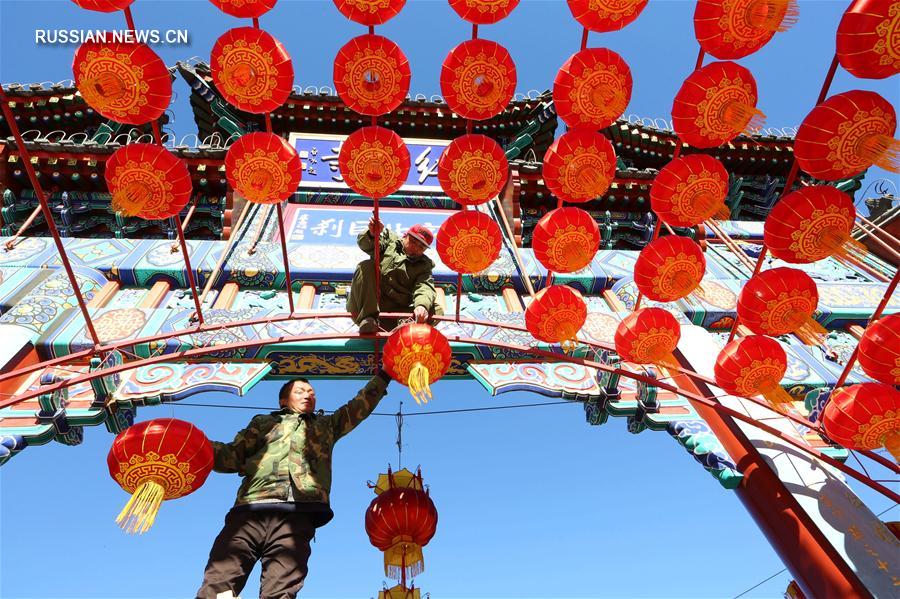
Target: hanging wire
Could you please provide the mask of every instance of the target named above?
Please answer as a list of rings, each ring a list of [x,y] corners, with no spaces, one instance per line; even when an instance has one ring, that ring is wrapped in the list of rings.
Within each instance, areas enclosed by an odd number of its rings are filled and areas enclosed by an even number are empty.
[[[396,443],[398,450],[398,470],[402,468],[402,429],[403,425],[402,400],[400,402],[399,409],[395,417],[397,425],[397,438]]]

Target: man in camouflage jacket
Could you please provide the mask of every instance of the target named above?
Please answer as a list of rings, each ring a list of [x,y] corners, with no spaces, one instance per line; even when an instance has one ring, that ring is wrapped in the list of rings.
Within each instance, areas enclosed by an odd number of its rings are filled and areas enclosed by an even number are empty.
[[[255,416],[231,443],[212,442],[215,458],[214,471],[239,474],[243,478],[234,507],[226,516],[225,525],[213,544],[198,599],[229,599],[240,594],[256,561],[262,561],[260,597],[266,599],[292,599],[303,586],[310,554],[310,542],[316,529],[333,518],[329,503],[333,444],[370,415],[386,392],[390,377],[380,370],[353,399],[329,416],[315,413],[315,391],[306,379],[294,379],[283,386],[279,395],[280,411]]]

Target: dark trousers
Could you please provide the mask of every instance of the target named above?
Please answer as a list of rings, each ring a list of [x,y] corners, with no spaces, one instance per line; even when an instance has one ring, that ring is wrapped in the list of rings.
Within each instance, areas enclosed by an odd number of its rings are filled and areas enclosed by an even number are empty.
[[[301,512],[257,511],[230,511],[225,518],[225,525],[213,544],[205,571],[202,585],[197,594],[197,599],[215,599],[219,593],[230,591],[236,596],[241,592],[256,561],[261,560],[261,570],[260,599],[293,599],[302,587],[308,571],[307,563],[311,552],[310,543],[315,531],[309,514]]]

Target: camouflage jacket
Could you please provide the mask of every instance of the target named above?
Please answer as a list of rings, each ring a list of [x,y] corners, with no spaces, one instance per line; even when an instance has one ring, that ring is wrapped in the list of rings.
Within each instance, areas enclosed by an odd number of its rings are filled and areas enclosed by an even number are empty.
[[[381,233],[380,257],[382,277],[380,302],[382,311],[409,311],[417,306],[422,306],[430,310],[435,303],[436,295],[432,273],[435,263],[426,255],[411,257],[404,253],[401,239],[392,231],[386,227]],[[374,239],[370,232],[366,231],[359,235],[357,240],[359,248],[374,258]]]

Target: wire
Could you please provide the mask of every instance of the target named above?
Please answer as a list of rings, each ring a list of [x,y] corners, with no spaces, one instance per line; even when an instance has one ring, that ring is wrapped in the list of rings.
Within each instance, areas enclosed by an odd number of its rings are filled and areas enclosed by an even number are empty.
[[[582,405],[581,401],[560,401],[556,402],[547,402],[528,404],[519,404],[478,408],[448,410],[424,412],[403,413],[403,417],[444,414],[473,412],[510,409],[569,404],[576,405]],[[243,409],[261,411],[272,411],[273,406],[252,406],[217,404],[205,404],[189,403],[180,401],[176,403],[180,406],[237,409]],[[379,416],[388,416],[396,418],[398,413],[385,413],[373,412],[372,415]],[[331,414],[335,411],[322,411],[326,414]]]

